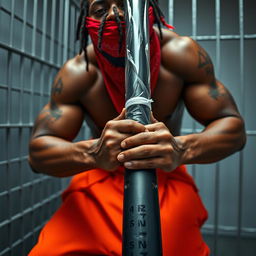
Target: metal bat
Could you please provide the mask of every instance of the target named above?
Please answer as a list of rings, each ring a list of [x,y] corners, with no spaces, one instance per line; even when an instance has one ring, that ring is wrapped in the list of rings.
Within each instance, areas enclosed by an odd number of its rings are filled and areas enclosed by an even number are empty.
[[[157,184],[156,171],[151,169],[141,170],[131,170],[125,169],[124,196],[123,221],[123,241],[122,256],[137,256],[141,255],[154,256],[161,256],[162,254],[160,217],[158,195],[158,188]],[[138,121],[143,124],[150,124],[151,103],[150,98],[150,77],[149,30],[148,9],[149,5],[148,0],[124,0],[125,4],[126,34],[126,64],[125,71],[126,93],[126,106],[127,114],[126,118]]]

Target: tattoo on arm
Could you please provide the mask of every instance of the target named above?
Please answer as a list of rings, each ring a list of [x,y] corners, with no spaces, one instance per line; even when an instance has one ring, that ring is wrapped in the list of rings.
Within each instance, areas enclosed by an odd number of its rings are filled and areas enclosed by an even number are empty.
[[[198,68],[200,69],[204,69],[205,73],[209,76],[211,77],[210,87],[209,94],[213,99],[217,100],[218,98],[218,97],[222,96],[222,94],[219,90],[217,85],[214,73],[214,68],[211,60],[209,56],[206,51],[205,51],[200,47],[198,50]]]
[[[51,91],[52,95],[61,94],[61,93],[63,89],[63,83],[61,77],[55,82],[54,83],[52,87],[52,90]]]
[[[40,121],[40,123],[44,123],[49,121],[52,122],[53,122],[59,119],[62,115],[62,110],[59,109],[55,101],[53,100],[51,100],[50,104],[50,108],[46,110],[43,110],[41,113],[43,114],[44,113],[46,114],[44,118]]]
[[[198,68],[204,68],[207,74],[212,75],[214,75],[213,65],[211,60],[208,54],[201,48],[199,48],[198,55],[199,59],[198,63]]]
[[[41,111],[40,115],[43,115],[37,121],[34,126],[33,131],[32,133],[37,135],[38,136],[49,133],[48,126],[48,124],[52,123],[56,121],[62,117],[63,112],[58,106],[53,97],[54,96],[58,94],[61,94],[63,89],[63,83],[61,77],[54,82],[52,86],[51,95],[50,106],[47,108]]]
[[[46,129],[47,125],[47,123],[52,123],[56,121],[57,120],[62,117],[62,115],[63,111],[59,109],[57,104],[56,103],[53,99],[51,99],[50,104],[50,108],[42,110],[40,114],[43,114],[44,116],[42,118],[38,119],[34,126],[33,131],[33,133],[37,132],[39,125],[40,126],[42,126],[39,129]]]
[[[50,108],[40,113],[46,113],[46,115],[43,119],[46,121],[55,121],[59,119],[62,115],[62,111],[58,108],[58,106],[55,101],[51,98],[50,104]],[[55,81],[52,87],[52,88],[51,92],[52,96],[59,94],[61,94],[63,89],[63,83],[61,77],[56,81]]]
[[[204,69],[206,74],[211,77],[210,87],[209,94],[211,97],[212,98],[216,100],[220,97],[224,97],[228,99],[234,106],[236,105],[234,100],[232,96],[228,91],[224,90],[220,91],[220,89],[217,84],[216,81],[214,72],[214,68],[211,60],[209,56],[205,50],[200,47],[198,51],[198,56],[199,60],[198,63],[198,68],[201,69],[201,68]]]

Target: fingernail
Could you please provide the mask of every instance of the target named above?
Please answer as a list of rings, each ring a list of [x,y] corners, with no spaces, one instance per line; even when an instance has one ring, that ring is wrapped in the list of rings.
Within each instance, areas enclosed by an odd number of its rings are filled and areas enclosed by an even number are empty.
[[[126,146],[126,142],[122,142],[121,145],[121,147],[125,148]]]
[[[123,154],[119,154],[117,158],[119,161],[123,161],[124,159],[124,155]]]
[[[128,168],[132,166],[132,163],[130,162],[126,162],[125,161],[124,166]]]

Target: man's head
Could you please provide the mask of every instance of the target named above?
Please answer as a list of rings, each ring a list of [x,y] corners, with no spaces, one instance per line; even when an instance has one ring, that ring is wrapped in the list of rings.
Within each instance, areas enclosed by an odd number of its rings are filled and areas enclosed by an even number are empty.
[[[124,20],[124,1],[122,0],[88,0],[89,5],[88,8],[88,17],[101,21],[103,21],[103,19],[110,20],[116,20],[117,15],[121,19],[119,20]]]
[[[76,36],[77,40],[80,40],[80,55],[84,50],[84,55],[87,65],[87,71],[88,69],[88,59],[86,50],[88,42],[88,31],[86,27],[86,18],[88,17],[96,20],[101,23],[98,34],[99,38],[98,43],[98,47],[100,50],[102,39],[104,26],[106,21],[116,21],[120,37],[119,38],[119,51],[122,45],[123,39],[123,32],[121,22],[124,21],[124,0],[81,0],[80,4],[81,8],[77,26],[77,31]],[[157,0],[149,0],[150,6],[152,6],[155,17],[155,20],[158,26],[160,33],[160,37],[162,37],[161,28],[160,30],[162,19],[163,21],[163,15],[158,5]]]

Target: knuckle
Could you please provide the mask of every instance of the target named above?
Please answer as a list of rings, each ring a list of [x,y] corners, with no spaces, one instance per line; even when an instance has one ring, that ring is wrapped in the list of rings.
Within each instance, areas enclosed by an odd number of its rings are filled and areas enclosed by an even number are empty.
[[[159,129],[165,127],[165,124],[163,122],[159,122],[158,121],[157,126]]]
[[[161,137],[162,139],[170,141],[172,138],[172,137],[169,131],[165,130],[164,129],[161,133]]]
[[[106,141],[105,144],[106,148],[110,149],[114,147],[115,144],[114,141],[110,140]]]
[[[104,134],[105,139],[109,140],[113,138],[113,132],[110,130],[106,130]]]
[[[133,132],[141,132],[143,130],[144,126],[136,121],[132,120],[127,120],[127,125],[128,129],[132,131]]]
[[[105,127],[109,129],[109,128],[113,127],[114,123],[114,122],[115,121],[111,120],[107,122],[105,126]]]
[[[127,120],[126,126],[130,129],[132,129],[133,128],[135,124],[133,120]]]
[[[130,147],[130,142],[129,141],[125,139],[126,140],[121,141],[121,148],[124,150]]]
[[[173,147],[170,145],[172,144],[168,144],[164,146],[164,152],[168,154],[169,154],[173,151]]]

